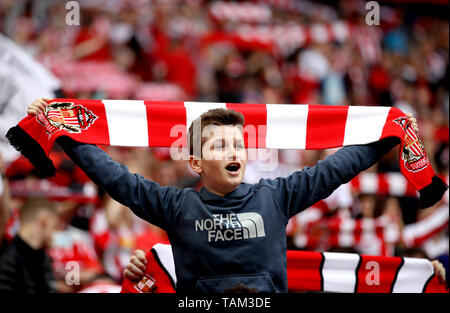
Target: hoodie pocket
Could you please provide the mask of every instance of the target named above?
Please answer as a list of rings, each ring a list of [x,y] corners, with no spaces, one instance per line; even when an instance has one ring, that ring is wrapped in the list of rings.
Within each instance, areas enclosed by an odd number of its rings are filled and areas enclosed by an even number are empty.
[[[234,275],[218,276],[202,278],[198,279],[195,286],[194,291],[196,293],[222,293],[227,290],[242,284],[246,287],[253,290],[250,292],[265,293],[275,293],[275,287],[271,278],[268,273],[256,273],[258,274]]]

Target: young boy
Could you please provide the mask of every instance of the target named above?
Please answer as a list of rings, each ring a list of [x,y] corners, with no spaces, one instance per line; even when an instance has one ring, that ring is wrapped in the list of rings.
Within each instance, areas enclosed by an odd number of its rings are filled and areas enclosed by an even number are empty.
[[[285,178],[262,179],[255,185],[242,183],[247,160],[242,130],[244,119],[240,113],[231,110],[215,109],[205,113],[192,123],[200,122],[201,129],[214,130],[203,137],[197,137],[204,132],[193,132],[192,125],[189,131],[191,155],[189,161],[191,168],[201,176],[205,186],[198,192],[190,188],[180,190],[173,187],[163,187],[137,174],[131,174],[126,167],[112,160],[104,151],[93,145],[79,143],[68,137],[59,137],[58,142],[67,154],[95,183],[106,191],[112,198],[128,207],[139,217],[165,230],[171,243],[177,276],[177,292],[219,293],[241,283],[260,292],[287,292],[286,245],[286,225],[291,217],[331,194],[340,185],[346,183],[362,171],[370,167],[400,142],[394,137],[370,144],[344,147],[314,167],[308,167]],[[34,101],[29,107],[28,114],[38,114],[47,104],[43,99]],[[201,138],[201,153],[195,152],[193,144]],[[409,118],[414,123],[415,119]]]

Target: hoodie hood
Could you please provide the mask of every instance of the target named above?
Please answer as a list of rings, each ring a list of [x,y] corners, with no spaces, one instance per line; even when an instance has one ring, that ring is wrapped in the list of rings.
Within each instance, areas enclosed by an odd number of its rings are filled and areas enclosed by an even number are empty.
[[[239,204],[242,205],[242,202],[247,198],[251,198],[252,190],[252,184],[241,183],[238,187],[231,192],[223,196],[223,197],[213,193],[204,187],[200,188],[199,195],[203,202],[210,205],[214,205],[228,207]]]

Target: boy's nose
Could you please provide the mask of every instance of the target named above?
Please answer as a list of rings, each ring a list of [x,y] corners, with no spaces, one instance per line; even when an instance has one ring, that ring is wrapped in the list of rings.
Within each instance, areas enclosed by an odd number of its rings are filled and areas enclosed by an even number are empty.
[[[226,159],[229,160],[237,160],[237,153],[236,149],[233,148],[235,147],[229,147],[226,152]]]

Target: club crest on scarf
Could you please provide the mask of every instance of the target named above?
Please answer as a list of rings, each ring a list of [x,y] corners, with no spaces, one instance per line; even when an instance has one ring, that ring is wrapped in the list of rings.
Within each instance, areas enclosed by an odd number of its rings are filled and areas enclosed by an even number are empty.
[[[156,284],[155,286],[156,281],[154,278],[149,275],[145,274],[139,281],[133,285],[134,289],[140,293],[149,293],[156,289]]]
[[[49,135],[54,133],[62,129],[70,133],[81,133],[81,131],[86,129],[98,118],[92,112],[80,105],[75,105],[70,102],[56,102],[48,105],[43,112],[36,116],[36,119],[45,127],[46,131]]]
[[[426,157],[424,147],[421,141],[417,136],[414,130],[412,129],[411,124],[408,118],[403,116],[394,120],[395,123],[402,127],[405,133],[404,142],[402,149],[402,157],[405,166],[409,171],[416,172],[421,170],[428,166],[429,162],[428,158]]]

